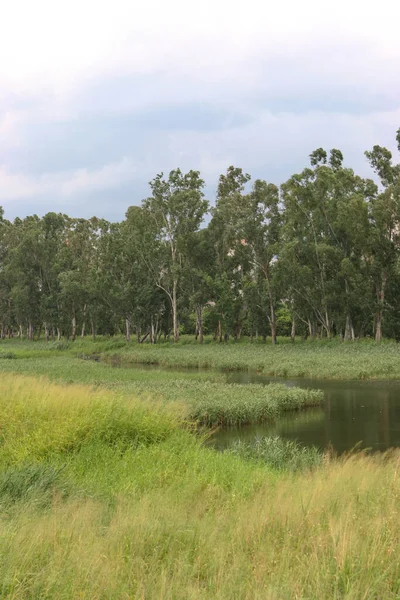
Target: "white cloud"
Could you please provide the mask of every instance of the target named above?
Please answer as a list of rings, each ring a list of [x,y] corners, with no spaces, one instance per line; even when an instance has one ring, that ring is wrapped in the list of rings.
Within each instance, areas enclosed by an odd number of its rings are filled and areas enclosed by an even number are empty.
[[[135,166],[133,160],[125,156],[120,162],[105,165],[99,169],[92,170],[80,169],[73,172],[45,173],[37,177],[24,175],[23,173],[11,173],[5,168],[0,168],[0,201],[7,207],[16,199],[48,196],[53,194],[55,198],[63,199],[83,193],[90,193],[97,190],[112,189],[135,178]]]
[[[400,43],[398,33],[400,2],[381,0],[378,5],[370,0],[338,0],[333,5],[314,0],[284,0],[280,2],[212,0],[195,3],[184,0],[58,0],[11,0],[3,3],[0,25],[0,204],[10,207],[23,199],[36,208],[45,196],[64,206],[95,191],[114,190],[141,177],[141,185],[157,172],[178,166],[200,169],[209,184],[232,162],[271,179],[293,168],[303,168],[309,152],[317,146],[340,147],[353,167],[368,170],[362,152],[376,142],[394,148],[394,132],[400,125]],[[85,134],[88,141],[97,119],[108,118],[112,129],[115,114],[130,117],[158,107],[170,106],[176,111],[189,104],[203,103],[219,111],[248,117],[216,131],[201,132],[201,127],[178,131],[168,127],[168,111],[157,119],[164,127],[141,128],[132,123],[128,134],[110,136],[112,153],[107,157],[107,134],[99,138],[103,145],[78,144]],[[69,124],[76,125],[68,141],[39,135],[48,130],[65,132]],[[84,145],[72,168],[60,164]],[[55,143],[67,146],[52,164],[51,155]],[[30,169],[29,157],[38,151],[39,160]],[[140,143],[129,145],[131,132]],[[88,164],[104,164],[98,169],[88,169]],[[53,168],[45,164],[47,151]],[[93,118],[89,128],[79,126]],[[67,126],[50,129],[60,123]]]
[[[391,0],[381,0],[378,6],[369,0],[339,0],[334,4],[324,4],[317,0],[270,2],[252,0],[242,3],[225,0],[205,0],[200,3],[191,3],[184,0],[149,0],[145,2],[138,0],[72,0],[65,2],[50,0],[14,0],[3,5],[0,29],[0,80],[16,90],[27,90],[40,95],[50,91],[65,92],[80,81],[90,79],[100,72],[148,73],[159,70],[190,71],[193,78],[203,73],[211,83],[218,83],[221,76],[237,79],[239,65],[247,66],[263,56],[289,55],[301,50],[335,45],[337,49],[350,43],[371,44],[382,61],[393,61],[399,58],[398,25],[400,17],[400,4]],[[241,72],[242,78],[248,80],[249,73]],[[319,63],[318,50],[313,59]],[[366,63],[363,70],[369,70]]]

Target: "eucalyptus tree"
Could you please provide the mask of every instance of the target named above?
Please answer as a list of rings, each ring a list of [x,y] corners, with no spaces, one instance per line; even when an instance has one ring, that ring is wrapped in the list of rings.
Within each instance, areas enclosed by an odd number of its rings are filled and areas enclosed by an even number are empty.
[[[277,321],[276,310],[280,295],[278,288],[279,283],[276,275],[276,263],[278,259],[282,222],[282,216],[279,204],[280,200],[278,187],[258,179],[254,183],[251,193],[244,198],[242,213],[243,213],[242,222],[243,232],[246,245],[250,251],[250,254],[255,270],[260,272],[264,278],[269,306],[268,318],[271,332],[272,343],[276,345],[277,337]]]
[[[41,269],[41,256],[40,237],[41,221],[37,215],[33,215],[22,220],[16,219],[13,224],[12,231],[12,238],[6,270],[7,277],[10,287],[10,312],[17,323],[20,334],[26,328],[28,339],[33,340],[35,328],[41,325],[41,308],[43,292],[43,283]]]
[[[342,166],[342,153],[338,150],[332,149],[329,156],[321,147],[310,155],[312,168],[305,168],[302,173],[292,176],[282,187],[285,216],[285,236],[286,246],[281,254],[291,278],[289,284],[292,301],[303,319],[308,322],[311,335],[315,335],[317,323],[325,330],[327,337],[332,335],[335,318],[339,314],[345,318],[343,325],[346,338],[353,337],[352,313],[355,309],[354,304],[357,298],[354,288],[357,284],[357,273],[362,267],[362,260],[365,253],[369,230],[368,213],[366,198],[373,184],[355,175],[353,171]]]
[[[236,336],[240,334],[244,316],[244,284],[246,273],[249,267],[249,254],[243,230],[244,204],[246,195],[245,188],[251,178],[249,174],[243,172],[241,168],[230,166],[227,170],[226,174],[222,174],[219,179],[215,208],[212,211],[212,218],[209,226],[212,246],[215,258],[214,281],[214,293],[215,309],[219,316],[218,323],[218,339],[222,340],[222,328],[225,327],[225,337],[231,332]]]
[[[123,248],[121,266],[122,279],[126,324],[126,338],[130,340],[130,330],[133,322],[135,327],[137,338],[139,342],[149,337],[151,342],[155,342],[164,316],[166,312],[164,291],[158,286],[161,265],[165,259],[165,248],[157,233],[156,223],[150,212],[141,207],[133,206],[127,210],[125,221],[121,224],[122,244]]]
[[[0,326],[0,337],[4,338],[12,323],[11,300],[11,281],[8,268],[10,253],[13,244],[12,242],[14,229],[11,223],[4,218],[4,210],[0,205]]]
[[[69,219],[67,225],[65,236],[60,253],[60,261],[62,269],[59,275],[60,289],[60,297],[66,320],[65,324],[71,335],[72,340],[76,340],[77,332],[78,318],[80,318],[81,328],[81,336],[85,335],[86,319],[89,310],[93,310],[95,304],[99,297],[96,293],[96,284],[98,264],[98,241],[107,225],[105,221],[95,218],[87,219]],[[66,325],[69,321],[70,326]]]
[[[372,150],[365,153],[373,169],[378,176],[383,190],[370,201],[370,214],[372,222],[371,233],[371,268],[373,276],[376,300],[375,321],[375,341],[382,341],[382,325],[383,317],[386,306],[385,302],[386,298],[387,287],[395,277],[396,264],[398,257],[400,238],[400,164],[393,164],[392,153],[386,148],[375,145]],[[400,153],[400,128],[396,137]]]
[[[174,343],[179,340],[178,298],[180,282],[192,234],[198,230],[208,209],[208,203],[204,198],[203,190],[204,184],[199,172],[191,170],[184,175],[179,168],[170,172],[168,178],[164,179],[163,173],[156,176],[150,183],[152,195],[143,201],[142,207],[148,218],[148,222],[152,222],[150,231],[153,235],[154,251],[146,259],[154,276],[156,286],[165,292],[171,304]]]
[[[182,283],[183,290],[187,297],[187,305],[189,310],[194,310],[196,318],[195,335],[199,342],[203,344],[204,336],[204,327],[203,318],[204,308],[213,304],[214,298],[214,271],[215,263],[210,232],[208,228],[203,228],[193,234],[190,238],[186,254],[185,267],[183,272]]]

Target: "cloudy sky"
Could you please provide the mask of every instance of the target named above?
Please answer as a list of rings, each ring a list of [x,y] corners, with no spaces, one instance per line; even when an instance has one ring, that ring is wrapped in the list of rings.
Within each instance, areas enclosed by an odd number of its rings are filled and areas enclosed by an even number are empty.
[[[377,143],[395,150],[395,132],[400,126],[400,2],[396,0],[338,0],[329,3],[318,0],[247,0],[241,3],[230,0],[67,0],[3,0],[0,27],[0,202],[9,218],[53,210],[87,218],[94,214],[114,220],[122,219],[128,206],[139,203],[148,193],[148,182],[156,173],[177,167],[199,169],[207,183],[207,193],[211,200],[219,174],[232,164],[277,184],[306,165],[308,154],[317,147],[341,147],[347,163],[364,175],[370,174],[362,152]]]

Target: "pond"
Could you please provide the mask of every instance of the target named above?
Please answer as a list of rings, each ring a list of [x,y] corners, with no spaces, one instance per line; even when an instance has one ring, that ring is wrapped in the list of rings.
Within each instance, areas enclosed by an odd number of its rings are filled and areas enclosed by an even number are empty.
[[[331,447],[339,453],[350,450],[358,444],[362,448],[370,448],[374,450],[384,450],[391,447],[400,447],[400,381],[349,381],[273,378],[251,373],[235,373],[228,376],[228,382],[242,384],[280,382],[292,386],[320,389],[324,391],[324,403],[322,407],[294,413],[287,413],[272,423],[221,430],[216,433],[213,442],[216,447],[221,449],[230,445],[234,440],[241,439],[253,440],[257,437],[276,435],[288,439],[296,440],[305,445],[315,445],[323,449]]]

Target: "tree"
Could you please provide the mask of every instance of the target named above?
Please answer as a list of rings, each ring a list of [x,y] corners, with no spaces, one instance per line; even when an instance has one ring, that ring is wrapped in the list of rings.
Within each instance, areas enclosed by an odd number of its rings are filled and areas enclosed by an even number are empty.
[[[166,293],[170,301],[173,321],[173,336],[176,343],[179,339],[178,300],[178,288],[185,259],[188,253],[188,245],[192,234],[198,230],[208,208],[208,203],[204,198],[203,191],[204,183],[198,171],[189,171],[186,175],[177,169],[170,172],[168,179],[163,179],[163,172],[150,182],[152,196],[143,201],[143,208],[153,224],[154,243],[160,248],[160,252],[155,253],[150,267],[155,276],[155,284]]]
[[[372,198],[370,204],[370,214],[372,223],[371,232],[371,270],[374,282],[376,299],[375,320],[375,341],[382,341],[382,322],[386,306],[385,303],[388,284],[392,282],[398,254],[400,238],[400,164],[392,164],[392,153],[386,148],[379,146],[374,146],[372,151],[365,153],[373,169],[379,177],[384,190]],[[398,148],[400,152],[400,128],[397,133]]]

